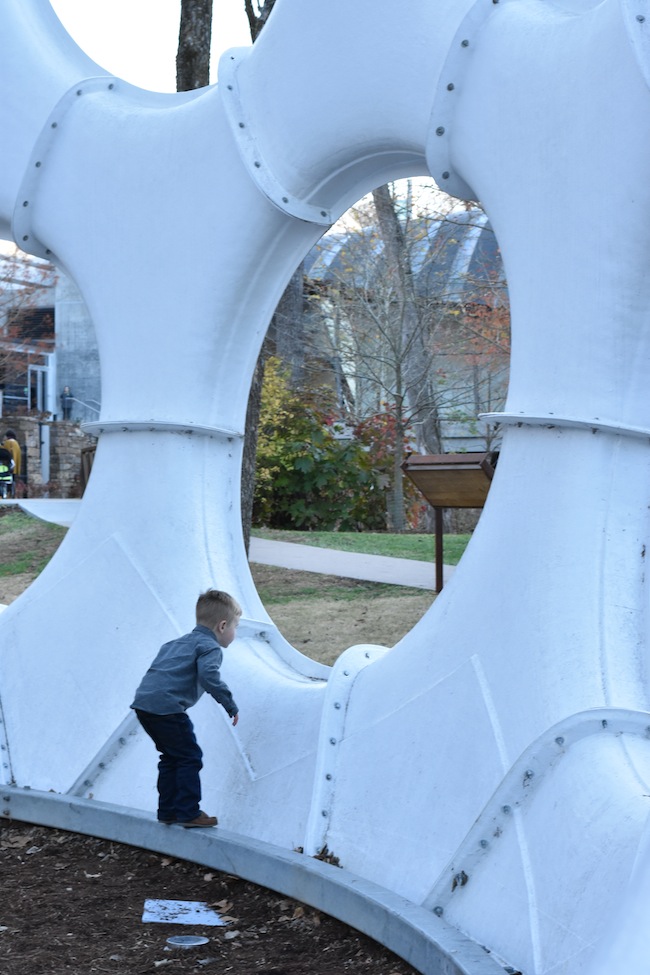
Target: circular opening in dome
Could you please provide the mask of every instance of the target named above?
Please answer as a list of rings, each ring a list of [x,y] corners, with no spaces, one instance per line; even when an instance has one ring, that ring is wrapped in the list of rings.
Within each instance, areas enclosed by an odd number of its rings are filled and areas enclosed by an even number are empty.
[[[497,412],[504,405],[508,384],[510,336],[507,284],[496,237],[481,207],[462,204],[438,190],[431,180],[402,180],[379,188],[355,205],[310,249],[279,304],[266,341],[253,515],[252,570],[261,597],[276,625],[290,643],[308,656],[331,665],[345,648],[362,642],[392,647],[429,608],[439,585],[436,562],[436,514],[426,485],[408,458],[463,454],[489,487],[489,477],[479,465],[487,456],[495,465],[499,446],[498,429],[480,415]],[[478,520],[481,509],[444,505],[444,575],[451,575]],[[293,573],[255,562],[255,549],[274,541],[296,546]]]

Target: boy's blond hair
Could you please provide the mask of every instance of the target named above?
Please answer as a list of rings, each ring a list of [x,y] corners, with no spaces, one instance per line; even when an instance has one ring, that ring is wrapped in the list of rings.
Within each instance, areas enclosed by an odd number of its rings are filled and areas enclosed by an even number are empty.
[[[209,589],[198,597],[196,608],[196,621],[198,625],[203,625],[214,630],[219,623],[223,621],[229,623],[236,618],[241,616],[242,610],[236,600],[230,594],[219,590]]]

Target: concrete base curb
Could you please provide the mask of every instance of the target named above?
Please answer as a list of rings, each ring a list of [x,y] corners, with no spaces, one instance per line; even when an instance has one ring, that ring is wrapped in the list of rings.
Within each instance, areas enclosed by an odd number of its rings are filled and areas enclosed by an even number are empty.
[[[144,812],[78,798],[6,786],[1,787],[0,818],[28,822],[94,836],[185,859],[241,878],[298,900],[348,924],[382,944],[401,957],[424,975],[503,975],[504,969],[488,952],[430,912],[389,891],[344,870],[296,852],[287,851],[225,830],[188,831],[159,824]]]

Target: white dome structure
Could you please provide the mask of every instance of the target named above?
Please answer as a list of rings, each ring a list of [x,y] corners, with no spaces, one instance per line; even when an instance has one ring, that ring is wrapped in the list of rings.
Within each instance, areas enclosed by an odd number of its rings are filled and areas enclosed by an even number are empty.
[[[153,95],[109,76],[71,41],[45,0],[5,0],[0,9],[0,224],[24,249],[57,262],[77,282],[95,322],[101,359],[103,400],[96,460],[80,512],[56,556],[31,588],[0,616],[1,814],[87,831],[204,860],[312,900],[381,938],[422,970],[494,975],[506,966],[533,975],[597,975],[610,970],[645,973],[649,863],[644,851],[650,781],[647,548],[649,539],[650,185],[650,40],[641,0],[557,3],[534,0],[381,0],[280,0],[254,49],[225,52],[216,86],[180,95]],[[351,647],[330,671],[289,647],[262,606],[248,571],[238,510],[241,446],[249,384],[264,331],[290,273],[327,227],[365,192],[388,179],[427,173],[458,198],[479,199],[498,237],[510,290],[513,350],[500,460],[483,516],[460,566],[427,615],[395,648]],[[160,643],[190,628],[196,594],[212,584],[232,592],[244,608],[244,621],[223,670],[242,710],[235,730],[208,700],[194,709],[200,740],[205,742],[204,792],[224,825],[209,838],[166,829],[153,821],[154,773],[151,748],[128,713],[134,689]],[[173,507],[158,472],[171,467],[184,470],[184,503]],[[339,858],[344,871],[309,858],[325,846]]]

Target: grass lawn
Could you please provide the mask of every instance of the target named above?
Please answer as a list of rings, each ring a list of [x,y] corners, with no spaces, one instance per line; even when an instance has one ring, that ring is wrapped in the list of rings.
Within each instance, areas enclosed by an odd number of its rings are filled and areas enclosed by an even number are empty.
[[[283,605],[296,600],[311,600],[328,599],[348,602],[389,596],[397,598],[406,597],[421,597],[423,590],[408,587],[326,575],[310,572],[304,572],[253,563],[251,569],[257,590],[265,606]]]
[[[368,554],[371,554],[433,562],[435,558],[435,536],[430,534],[400,534],[357,532],[348,532],[290,531],[266,529],[253,529],[252,534],[260,538]],[[449,565],[457,565],[472,535],[444,535],[444,562]]]
[[[36,576],[41,572],[59,545],[66,533],[66,529],[56,525],[49,524],[29,516],[20,511],[12,509],[3,509],[0,519],[0,577],[7,577],[26,573]]]
[[[0,524],[0,578],[26,573],[34,577],[44,568],[66,533],[66,529],[33,518],[20,511],[10,508],[1,511]],[[433,562],[435,558],[435,539],[433,535],[341,532],[308,532],[254,529],[253,535],[263,538],[356,552]],[[278,570],[255,565],[254,570],[260,594],[266,603],[282,603],[292,599],[326,597],[349,600],[393,594],[413,595],[417,590],[355,580],[345,580],[305,573],[284,571],[282,579]],[[444,559],[447,564],[457,565],[471,535],[446,535],[444,541]]]
[[[435,598],[433,590],[425,590],[292,570],[252,563],[251,572],[259,594],[271,617],[290,644],[314,659],[331,666],[345,648],[362,642],[393,647],[427,612]],[[21,595],[55,552],[66,530],[7,507],[0,506],[0,604],[8,605]],[[263,534],[295,541],[342,547],[346,538],[353,539],[346,547],[364,551],[364,544],[372,539],[371,551],[389,555],[399,553],[422,560],[434,561],[431,536],[403,536],[324,533],[273,532]]]

